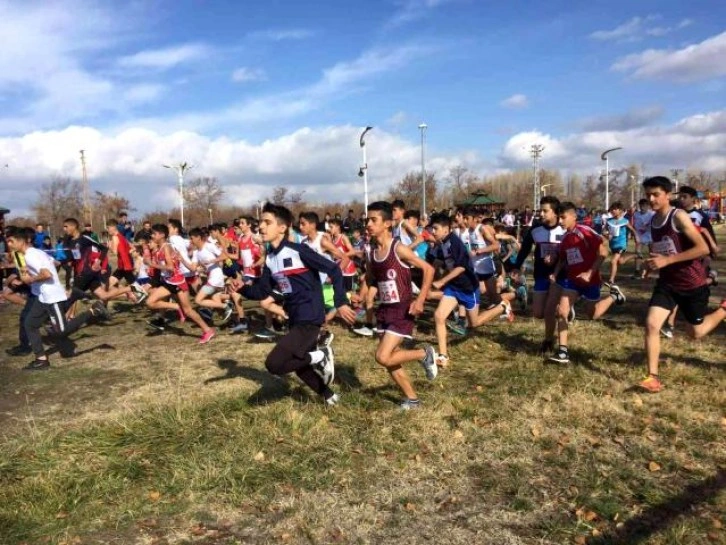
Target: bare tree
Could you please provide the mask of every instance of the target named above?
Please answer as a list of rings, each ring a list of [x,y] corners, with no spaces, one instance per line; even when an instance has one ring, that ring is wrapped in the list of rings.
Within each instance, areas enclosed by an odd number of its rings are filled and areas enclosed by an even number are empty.
[[[303,195],[305,190],[294,192],[285,186],[277,186],[273,188],[272,195],[269,200],[271,203],[278,205],[296,205],[302,202]]]
[[[50,182],[44,184],[39,188],[37,198],[31,207],[38,223],[47,224],[53,233],[61,233],[62,223],[65,218],[74,217],[80,220],[83,209],[81,185],[79,181],[54,175]]]
[[[93,221],[95,226],[102,232],[106,227],[105,222],[111,219],[117,219],[122,212],[128,212],[134,210],[128,199],[115,192],[112,194],[96,191],[93,198]]]
[[[403,176],[405,177],[389,189],[389,200],[402,199],[408,209],[416,209],[421,210],[422,200],[422,177],[420,172],[411,172]],[[427,172],[426,179],[426,197],[427,203],[435,203],[437,194],[437,180],[434,172]]]

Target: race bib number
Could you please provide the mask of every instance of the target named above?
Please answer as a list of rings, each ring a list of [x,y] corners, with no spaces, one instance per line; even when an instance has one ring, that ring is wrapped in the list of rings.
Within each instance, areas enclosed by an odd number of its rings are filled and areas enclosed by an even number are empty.
[[[81,253],[79,249],[75,248],[74,248],[71,250],[74,261],[75,260],[80,260],[81,258]]]
[[[400,297],[395,280],[389,280],[387,281],[379,281],[378,286],[380,301],[383,304],[391,304],[400,302]]]
[[[555,257],[558,255],[558,244],[548,244],[546,243],[539,246],[540,252],[540,258]]]
[[[241,255],[243,266],[247,268],[251,268],[254,263],[252,252],[250,249],[242,249],[241,251]]]
[[[673,240],[669,237],[665,237],[661,240],[653,243],[651,248],[653,253],[664,255],[672,255],[677,253],[677,251]]]
[[[285,275],[281,274],[275,274],[274,279],[277,285],[280,292],[284,294],[292,294],[292,288],[291,284],[289,280]]]
[[[570,248],[566,250],[566,256],[568,265],[576,265],[584,262],[582,255],[579,248]]]

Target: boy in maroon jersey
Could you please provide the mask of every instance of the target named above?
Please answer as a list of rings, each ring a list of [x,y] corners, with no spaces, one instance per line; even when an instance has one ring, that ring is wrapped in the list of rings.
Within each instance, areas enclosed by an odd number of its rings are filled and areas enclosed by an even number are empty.
[[[417,255],[407,246],[392,236],[392,207],[388,202],[380,201],[369,204],[366,228],[369,235],[377,240],[377,246],[370,252],[366,268],[368,285],[377,287],[379,302],[376,318],[379,330],[383,332],[376,353],[376,361],[386,368],[394,382],[398,385],[405,397],[400,406],[404,410],[419,408],[419,399],[401,364],[414,360],[420,360],[429,380],[436,378],[438,371],[436,363],[437,356],[433,347],[429,345],[417,350],[403,350],[400,345],[404,339],[410,339],[414,326],[414,317],[422,313],[425,301],[433,281],[434,269]],[[414,300],[411,285],[411,267],[420,268],[424,274],[419,295]]]
[[[559,258],[554,270],[550,277],[552,283],[557,282],[562,290],[557,310],[559,348],[548,360],[559,363],[569,363],[568,342],[569,327],[568,318],[571,309],[580,297],[586,299],[586,313],[593,321],[603,316],[614,303],[621,304],[625,303],[625,297],[620,289],[612,284],[608,297],[600,299],[601,280],[599,269],[607,254],[607,250],[603,244],[603,237],[591,228],[577,223],[577,214],[575,205],[569,201],[560,205],[559,212],[560,224],[566,231],[559,246]],[[558,276],[564,267],[565,273],[564,279]]]
[[[702,260],[709,252],[708,246],[686,211],[676,209],[670,205],[672,183],[667,177],[657,176],[646,179],[643,183],[644,190],[655,214],[651,223],[652,242],[650,258],[646,262],[647,270],[660,272],[649,305],[645,330],[645,346],[648,369],[648,375],[638,386],[652,394],[661,391],[663,387],[658,375],[658,360],[660,353],[660,330],[670,313],[676,306],[680,307],[688,323],[687,332],[690,336],[697,339],[706,335],[718,326],[726,317],[726,299],[722,300],[719,308],[707,315],[709,294],[706,272]]]

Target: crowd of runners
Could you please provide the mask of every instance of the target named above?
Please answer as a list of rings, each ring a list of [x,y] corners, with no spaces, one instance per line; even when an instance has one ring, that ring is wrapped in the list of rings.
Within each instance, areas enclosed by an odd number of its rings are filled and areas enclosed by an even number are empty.
[[[448,350],[450,336],[463,337],[493,321],[513,322],[515,314],[532,315],[543,322],[541,353],[545,361],[567,365],[575,312],[596,321],[616,305],[626,305],[626,295],[617,283],[623,264],[635,259],[633,278],[654,283],[645,321],[645,352],[647,375],[638,386],[654,394],[664,388],[658,370],[661,336],[671,338],[678,309],[690,337],[702,338],[726,319],[726,299],[709,312],[709,288],[719,280],[709,261],[718,254],[717,240],[706,215],[695,207],[696,191],[683,186],[675,196],[670,179],[658,176],[643,181],[644,195],[637,210],[628,212],[619,202],[612,205],[599,232],[582,222],[575,205],[547,195],[520,234],[482,209],[468,208],[423,217],[400,201],[372,203],[360,219],[319,218],[313,211],[295,216],[285,207],[267,203],[258,220],[242,215],[231,225],[217,224],[185,230],[177,219],[154,225],[147,223],[134,235],[124,218],[107,222],[104,242],[72,218],[63,221],[64,234],[53,247],[41,230],[6,226],[1,241],[6,245],[1,301],[21,305],[17,346],[5,351],[12,356],[34,355],[26,370],[42,370],[50,367],[45,345],[76,331],[90,320],[110,320],[109,302],[120,299],[149,310],[148,326],[163,333],[173,320],[193,323],[200,331],[199,343],[207,344],[224,328],[230,334],[248,333],[275,342],[264,364],[275,375],[294,373],[328,405],[336,405],[340,398],[332,389],[335,367],[331,322],[339,321],[355,335],[378,338],[374,357],[403,393],[402,409],[418,408],[420,401],[403,364],[419,361],[430,381],[453,363]],[[427,312],[426,303],[434,301],[435,345],[413,343],[417,319]],[[256,301],[264,315],[264,328],[249,322],[245,301]],[[606,282],[600,272],[609,255],[610,261]],[[78,312],[79,300],[91,300],[86,311]],[[629,236],[636,252],[627,252]]]

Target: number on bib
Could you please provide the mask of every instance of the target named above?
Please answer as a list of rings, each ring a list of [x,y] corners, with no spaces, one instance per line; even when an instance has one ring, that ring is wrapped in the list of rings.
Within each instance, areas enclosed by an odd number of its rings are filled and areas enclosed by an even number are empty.
[[[378,281],[378,288],[380,300],[382,304],[391,304],[400,302],[400,296],[397,287],[396,283],[393,279],[388,281]]]

